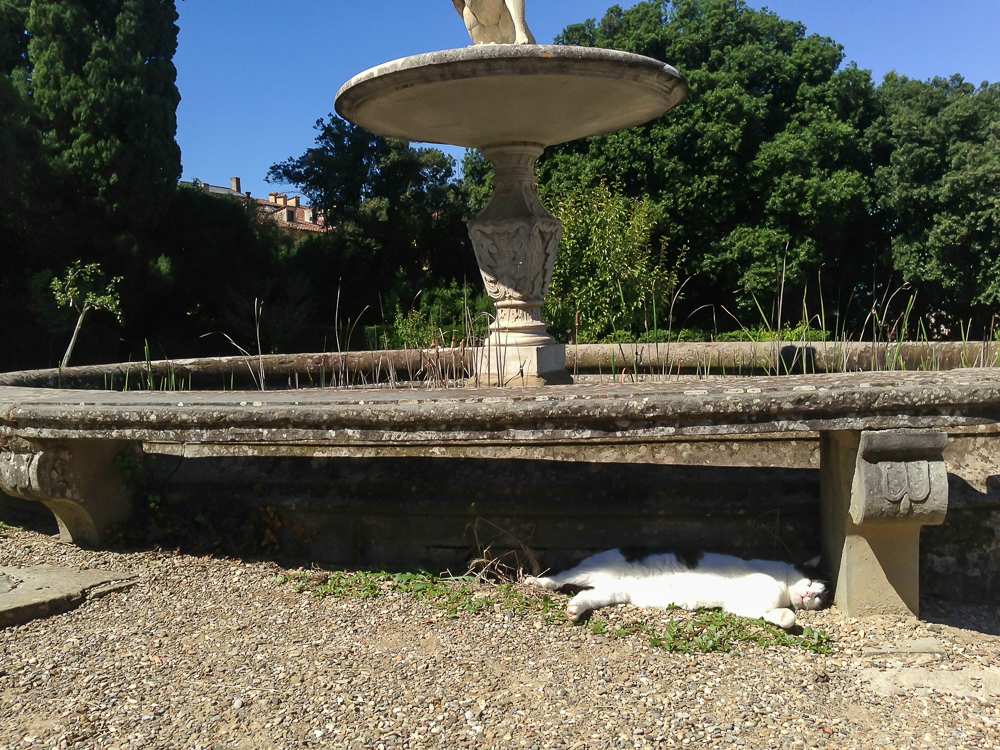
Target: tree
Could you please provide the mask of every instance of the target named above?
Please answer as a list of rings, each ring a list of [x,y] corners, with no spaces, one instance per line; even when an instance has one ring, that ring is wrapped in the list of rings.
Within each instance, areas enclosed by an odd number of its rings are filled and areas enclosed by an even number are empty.
[[[37,167],[40,146],[31,120],[29,104],[15,84],[15,79],[24,78],[27,64],[27,37],[24,31],[28,0],[0,0],[0,240],[9,249],[6,263],[13,266],[21,260],[19,250],[22,246],[26,224],[26,214],[30,204],[28,197],[33,181],[38,178]]]
[[[648,198],[632,199],[602,182],[593,187],[582,185],[555,200],[553,212],[563,225],[563,236],[543,314],[552,332],[561,340],[589,344],[620,333],[633,338],[635,333],[656,327],[661,315],[665,326],[671,296],[677,280],[670,272],[670,262],[652,244],[651,234],[658,219],[655,204]]]
[[[121,277],[115,277],[105,282],[103,273],[98,263],[84,265],[79,260],[68,268],[63,278],[54,278],[51,283],[51,290],[58,306],[72,308],[78,316],[72,336],[59,366],[63,368],[68,366],[81,329],[88,313],[101,310],[111,312],[122,323],[120,303],[117,287],[122,281]]]
[[[958,330],[958,323],[975,317],[984,322],[990,319],[1000,300],[1000,84],[975,86],[958,76],[921,83],[893,73],[888,75],[878,91],[886,112],[872,127],[872,138],[881,157],[876,179],[879,201],[892,241],[892,261],[902,280],[911,283],[917,293],[917,312],[932,315],[940,333]]]
[[[166,211],[180,175],[180,150],[176,143],[176,107],[180,100],[172,58],[177,47],[177,15],[173,0],[34,0],[25,19],[30,75],[15,77],[15,83],[30,100],[41,127],[43,141],[54,169],[66,182],[66,189],[89,206],[101,208],[113,229],[140,234]]]
[[[782,286],[802,288],[822,270],[828,287],[846,297],[870,278],[879,260],[881,238],[871,217],[874,198],[869,190],[873,163],[864,133],[879,112],[869,72],[850,67],[841,70],[842,48],[830,39],[806,35],[804,27],[767,11],[754,11],[742,0],[678,0],[674,2],[642,2],[629,10],[612,7],[600,23],[591,21],[566,28],[559,43],[611,47],[650,56],[675,65],[686,77],[692,90],[688,100],[667,115],[641,128],[552,148],[541,161],[540,178],[550,185],[615,178],[632,197],[651,196],[661,215],[654,234],[675,252],[687,248],[685,272],[698,275],[686,288],[689,306],[723,302],[730,291],[745,314],[780,297]]]
[[[0,315],[19,322],[0,333],[0,354],[6,367],[44,364],[44,337],[57,335],[38,293],[58,271],[78,259],[85,264],[97,263],[125,279],[120,290],[125,308],[143,299],[148,263],[145,253],[172,201],[180,173],[180,152],[175,140],[178,94],[172,57],[176,48],[177,16],[173,0],[0,0],[0,242],[5,248],[5,264],[0,269]],[[149,321],[143,316],[128,316],[129,323],[139,329]],[[118,349],[117,331],[106,349]]]
[[[292,247],[291,239],[280,233],[273,221],[259,214],[257,202],[232,197],[213,195],[200,189],[179,187],[156,237],[144,241],[144,255],[149,259],[135,283],[144,293],[130,298],[125,310],[127,319],[143,319],[142,335],[171,356],[207,355],[227,348],[219,338],[202,339],[206,333],[222,332],[243,345],[256,339],[255,300],[264,301],[262,338],[268,348],[295,346],[295,330],[308,322],[300,315],[287,322],[281,312],[285,295],[292,295],[292,284],[283,271],[280,258]]]
[[[464,224],[466,208],[461,186],[455,181],[455,160],[436,149],[415,149],[405,142],[382,138],[332,115],[318,122],[316,145],[301,156],[272,166],[268,176],[270,182],[293,185],[324,213],[329,232],[295,246],[287,262],[288,272],[308,274],[322,299],[332,301],[322,307],[326,314],[355,319],[367,308],[373,321],[389,320],[397,306],[407,309],[421,287],[479,277]],[[340,322],[326,319],[328,325]]]

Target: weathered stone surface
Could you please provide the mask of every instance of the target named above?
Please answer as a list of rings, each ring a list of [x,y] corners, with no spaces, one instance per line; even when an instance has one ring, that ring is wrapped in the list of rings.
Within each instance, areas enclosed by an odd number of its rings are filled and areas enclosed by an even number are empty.
[[[8,446],[18,450],[0,451],[0,491],[17,498],[44,503],[57,517],[62,540],[89,547],[101,547],[104,542],[104,534],[112,525],[127,522],[132,510],[130,491],[116,462],[124,444],[116,440],[69,440],[63,443],[20,441]]]
[[[1000,358],[1000,344],[994,341],[869,343],[832,341],[828,342],[684,342],[651,344],[573,345],[567,349],[567,369],[580,373],[612,372],[671,374],[727,374],[731,377],[778,372],[783,374],[808,373],[855,373],[892,370],[945,370],[996,366]]]
[[[12,591],[21,582],[17,579],[0,573],[0,595],[6,594]]]
[[[547,385],[562,385],[572,383],[573,379],[565,368],[565,345],[555,343],[537,346],[527,345],[505,345],[501,343],[504,339],[504,333],[498,330],[480,351],[476,379],[476,385],[501,384],[508,387],[529,387]]]
[[[495,188],[491,201],[469,225],[469,233],[487,292],[496,305],[497,315],[490,327],[490,334],[480,351],[474,384],[478,386],[528,386],[572,383],[566,369],[565,346],[557,343],[549,334],[541,315],[541,308],[550,284],[562,233],[562,226],[541,203],[535,187],[534,165],[543,148],[528,143],[489,147],[483,152],[495,168]]]
[[[921,526],[944,523],[948,502],[948,475],[942,454],[949,440],[942,430],[891,430],[883,432],[840,431],[821,433],[821,492],[824,554],[835,575],[837,607],[852,616],[919,614],[919,543]]]
[[[126,575],[94,570],[78,570],[40,566],[22,569],[12,568],[0,568],[0,628],[22,624],[38,618],[46,617],[70,611],[90,598],[94,598],[132,586],[137,580]],[[16,581],[18,585],[4,592],[2,585],[3,580]]]
[[[237,459],[203,458],[185,461],[149,456],[146,474],[165,500],[161,510],[169,516],[217,501],[222,517],[226,506],[242,512],[265,503],[278,508],[284,523],[277,531],[287,552],[338,565],[427,566],[460,570],[488,544],[497,555],[525,543],[542,564],[555,569],[572,566],[591,553],[623,545],[665,549],[693,546],[765,558],[787,555],[802,561],[817,554],[819,472],[799,469],[757,469],[715,466],[674,466],[621,462],[595,464],[554,461],[403,458]]]
[[[916,697],[929,696],[932,692],[960,698],[975,699],[982,703],[993,704],[1000,695],[1000,669],[996,668],[981,669],[967,668],[954,671],[929,670],[925,668],[915,667],[881,670],[875,667],[861,670],[861,679],[869,683],[873,691],[882,696],[898,695],[900,690],[912,691]]]
[[[676,69],[654,59],[616,50],[559,45],[489,45],[423,54],[390,62],[357,75],[339,90],[336,100],[336,113],[348,120],[378,134],[410,141],[440,143],[478,149],[502,144],[529,143],[545,147],[580,138],[620,131],[652,120],[683,101],[689,89]]]
[[[841,430],[871,430],[958,427],[1000,423],[1000,369],[942,372],[862,373],[614,385],[581,385],[518,389],[413,391],[409,390],[328,390],[260,392],[122,392],[0,388],[0,438],[52,439],[85,438],[166,443],[371,445],[574,444],[607,441],[628,442],[690,437]]]
[[[947,512],[948,490],[947,470],[942,454],[948,443],[948,436],[944,431],[889,430],[861,434],[856,471],[852,493],[851,516],[855,524],[910,521],[924,525],[938,525],[943,523]]]
[[[454,348],[443,348],[284,355],[243,356],[169,360],[36,370],[0,374],[0,386],[109,390],[148,390],[148,382],[169,389],[172,382],[177,389],[260,390],[259,376],[254,372],[265,371],[265,389],[287,389],[385,385],[402,382],[412,386],[427,383],[445,385],[452,381],[462,381],[471,376],[475,369],[474,348],[458,346]]]
[[[476,367],[476,349],[460,347],[400,350],[226,357],[112,364],[4,373],[0,373],[0,386],[122,390],[127,377],[130,389],[144,390],[147,377],[157,384],[173,382],[184,389],[259,390],[248,366],[264,369],[266,388],[359,387],[404,383],[413,387],[434,387],[471,377]],[[668,344],[629,344],[569,345],[566,354],[568,372],[575,376],[620,376],[624,370],[626,378],[704,377],[722,375],[748,377],[777,372],[801,374],[804,360],[808,373],[859,373],[871,371],[929,369],[940,371],[997,365],[1000,347],[996,342],[945,342],[885,344],[838,343],[780,344],[746,342],[700,343],[683,342]]]
[[[490,202],[469,224],[469,233],[487,292],[497,307],[497,319],[491,326],[490,344],[495,347],[555,345],[541,317],[541,306],[549,287],[562,233],[562,225],[541,203],[535,187],[534,166],[543,149],[526,143],[486,148],[484,154],[494,166],[496,186]],[[565,356],[557,368],[565,371]]]

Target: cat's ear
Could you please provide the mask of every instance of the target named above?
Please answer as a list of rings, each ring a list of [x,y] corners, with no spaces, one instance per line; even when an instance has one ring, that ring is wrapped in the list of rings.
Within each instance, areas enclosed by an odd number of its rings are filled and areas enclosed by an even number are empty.
[[[812,568],[816,569],[820,567],[821,563],[821,556],[817,555],[804,563],[804,567],[808,568]]]

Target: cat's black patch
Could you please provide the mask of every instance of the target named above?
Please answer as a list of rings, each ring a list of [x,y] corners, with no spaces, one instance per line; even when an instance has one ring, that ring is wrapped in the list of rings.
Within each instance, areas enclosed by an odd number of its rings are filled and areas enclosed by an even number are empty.
[[[620,552],[627,563],[644,563],[649,557],[664,553],[660,551],[654,551],[647,548],[620,548]],[[679,562],[685,566],[688,570],[698,570],[705,552],[692,550],[680,550],[673,552]]]
[[[674,553],[678,561],[684,565],[689,570],[697,570],[705,553],[701,551],[682,550]]]
[[[829,583],[829,576],[821,564],[812,564],[808,563],[797,564],[793,567],[802,577],[814,581]]]
[[[650,556],[654,553],[647,549],[641,548],[620,548],[620,552],[627,563],[643,563]]]

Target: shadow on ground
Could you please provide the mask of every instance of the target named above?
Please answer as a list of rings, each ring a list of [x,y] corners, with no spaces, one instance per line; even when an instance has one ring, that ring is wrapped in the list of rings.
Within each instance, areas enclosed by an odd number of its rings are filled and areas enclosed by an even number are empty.
[[[282,549],[279,539],[287,522],[274,515],[274,509],[246,503],[234,503],[230,500],[220,503],[180,503],[185,512],[178,513],[176,508],[166,515],[159,502],[150,503],[155,494],[136,504],[135,522],[124,529],[116,529],[108,538],[110,550],[121,552],[146,551],[161,548],[197,556],[210,555],[274,561],[287,568],[317,562],[302,550]],[[927,622],[987,635],[1000,636],[1000,602],[953,602],[927,592],[921,602],[921,619]],[[0,523],[50,536],[58,535],[58,526],[53,515],[40,504],[0,496]],[[387,567],[361,564],[333,565],[332,568],[381,570]],[[417,570],[416,566],[392,566],[392,570]],[[321,566],[329,569],[331,564]]]
[[[946,601],[935,597],[921,599],[921,619],[928,622],[989,635],[1000,636],[1000,604],[992,603],[967,604]]]
[[[51,536],[58,534],[59,530],[54,515],[43,506],[37,503],[30,503],[0,495],[0,523]]]

